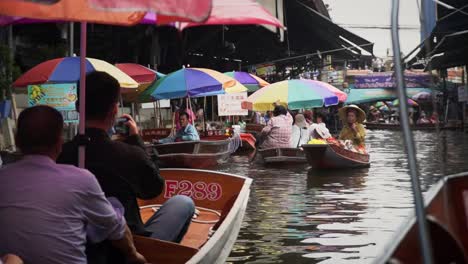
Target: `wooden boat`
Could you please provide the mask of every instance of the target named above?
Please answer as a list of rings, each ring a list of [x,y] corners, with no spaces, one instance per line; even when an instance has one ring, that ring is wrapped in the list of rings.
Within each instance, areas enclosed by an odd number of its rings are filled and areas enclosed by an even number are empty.
[[[254,135],[255,135],[261,132],[265,125],[249,123],[247,123],[245,129],[246,133],[250,133]]]
[[[427,214],[428,227],[432,245],[432,252],[434,259],[434,263],[468,263],[468,227],[467,223],[468,217],[468,173],[449,176],[441,180],[428,191],[425,196],[425,206]],[[410,263],[414,264],[423,263],[420,247],[416,218],[414,212],[397,232],[389,245],[383,250],[383,254],[376,259],[375,263]]]
[[[266,164],[281,164],[302,163],[306,163],[307,161],[305,157],[304,152],[299,148],[269,148],[267,149],[257,149],[258,153]]]
[[[256,149],[255,145],[256,141],[256,139],[252,134],[248,133],[240,133],[240,137],[242,141],[242,144],[238,150],[239,152],[243,151],[245,152],[252,151]]]
[[[135,236],[135,244],[139,252],[144,255],[149,263],[169,263],[173,264],[184,263],[224,263],[228,256],[238,235],[245,212],[250,192],[251,179],[235,175],[210,171],[183,169],[161,169],[161,174],[166,180],[164,192],[157,198],[150,200],[139,201],[141,215],[144,222],[148,220],[159,206],[172,196],[179,194],[190,195],[200,213],[197,218],[193,219],[186,234],[180,244],[173,243],[145,237]]]
[[[224,140],[206,140],[196,141],[178,142],[152,145],[149,150],[152,155],[151,151],[155,151],[158,155],[161,168],[162,167],[185,168],[210,168],[226,161],[229,157],[232,151],[230,149],[230,139],[226,139]]]
[[[248,133],[240,133],[240,138],[242,142],[238,149],[235,151],[239,153],[252,151],[256,149],[255,145],[256,141],[256,139],[252,134]],[[224,135],[212,135],[208,136],[202,136],[201,139],[204,140],[214,141],[215,140],[225,140],[230,138],[230,136]]]
[[[312,167],[317,169],[334,168],[346,168],[367,167],[370,165],[369,158],[369,154],[364,154],[358,153],[345,149],[334,144],[307,144],[302,146],[306,157],[308,162]]]
[[[370,122],[366,122],[365,125],[367,129],[374,130],[401,130],[401,128],[400,124],[384,123]],[[411,129],[414,130],[435,130],[437,125],[433,124],[418,124],[416,125],[411,125]],[[442,124],[442,123],[438,125],[440,129],[448,130],[452,130],[461,128],[461,124]]]

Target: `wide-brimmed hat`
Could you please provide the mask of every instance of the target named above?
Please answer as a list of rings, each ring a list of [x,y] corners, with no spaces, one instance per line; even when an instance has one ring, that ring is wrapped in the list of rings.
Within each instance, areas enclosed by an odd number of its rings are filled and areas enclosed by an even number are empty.
[[[308,125],[303,114],[297,114],[294,119],[295,119],[295,125],[296,125],[301,128],[306,128],[310,125]]]
[[[341,108],[338,113],[341,120],[345,123],[347,122],[347,111],[350,109],[354,109],[357,113],[357,121],[358,123],[362,123],[364,122],[366,118],[366,114],[365,113],[362,109],[355,105],[348,105]]]
[[[315,131],[322,139],[326,139],[331,137],[331,135],[329,131],[325,126],[320,126],[320,125],[315,127]]]

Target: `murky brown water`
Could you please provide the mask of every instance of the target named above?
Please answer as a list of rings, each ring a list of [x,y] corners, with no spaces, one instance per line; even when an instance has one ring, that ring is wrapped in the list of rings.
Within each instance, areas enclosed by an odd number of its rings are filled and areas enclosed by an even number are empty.
[[[257,164],[248,164],[246,156],[236,156],[231,159],[235,162],[224,165],[220,170],[254,178],[249,204],[242,228],[228,262],[237,263],[370,263],[379,253],[380,248],[385,245],[413,207],[410,181],[401,133],[389,131],[368,131],[367,142],[370,146],[371,167],[365,169],[322,171],[312,171],[308,166],[283,168],[270,168]],[[446,131],[442,132],[437,142],[437,135],[433,132],[415,131],[415,137],[423,190],[426,190],[443,175],[461,172],[468,170],[468,134],[462,132]]]

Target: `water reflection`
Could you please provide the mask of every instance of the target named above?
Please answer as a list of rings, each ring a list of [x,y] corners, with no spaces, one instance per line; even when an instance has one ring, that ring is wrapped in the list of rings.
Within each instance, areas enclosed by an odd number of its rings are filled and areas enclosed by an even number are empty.
[[[371,167],[363,169],[314,171],[306,166],[296,166],[268,168],[261,164],[248,163],[248,156],[234,156],[230,163],[224,165],[220,170],[247,176],[253,178],[251,195],[246,215],[237,242],[227,262],[236,263],[370,263],[412,209],[412,195],[401,133],[393,131],[369,131],[367,142],[370,146]],[[461,132],[444,131],[438,138],[434,132],[418,131],[414,133],[421,176],[422,189],[426,190],[443,175],[460,172],[468,169],[468,165],[464,159],[468,153],[468,135]]]

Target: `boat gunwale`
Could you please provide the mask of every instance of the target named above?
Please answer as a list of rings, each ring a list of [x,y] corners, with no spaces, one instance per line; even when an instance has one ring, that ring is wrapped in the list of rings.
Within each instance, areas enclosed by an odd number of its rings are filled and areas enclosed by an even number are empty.
[[[370,166],[370,156],[369,154],[363,154],[355,152],[352,153],[363,156],[367,156],[367,157],[369,160],[366,162],[358,160],[355,159],[348,156],[345,156],[337,152],[334,148],[334,147],[339,148],[338,146],[335,146],[331,144],[304,144],[301,147],[304,149],[304,153],[306,153],[305,149],[310,148],[324,148],[329,149],[336,155],[344,159],[349,160],[353,162],[361,164],[364,166]],[[350,150],[345,150],[348,151]]]
[[[218,156],[229,155],[231,154],[231,151],[227,150],[227,151],[215,153],[176,153],[162,154],[158,155],[159,159],[163,158],[167,158],[181,156],[185,156],[201,158],[203,157],[210,158]]]
[[[378,255],[372,263],[377,264],[386,263],[393,256],[397,249],[400,244],[404,239],[416,223],[416,217],[415,212],[413,207],[408,216],[401,223],[398,228],[391,237],[389,241],[395,241],[395,243],[385,245],[379,249],[383,254]],[[424,204],[425,210],[432,203],[435,198],[439,193],[451,180],[464,177],[468,177],[468,171],[449,175],[443,177],[428,190],[424,195]],[[426,217],[431,215],[426,212]]]
[[[172,168],[170,169],[160,169],[163,170],[178,170],[185,171],[187,170],[203,172],[213,173],[231,177],[235,177],[243,179],[244,181],[243,185],[238,194],[236,200],[230,209],[228,214],[219,227],[203,246],[199,250],[187,263],[198,263],[204,258],[220,239],[234,221],[236,217],[241,210],[246,210],[247,203],[245,201],[246,199],[248,203],[250,192],[250,188],[252,183],[252,179],[250,178],[234,174],[226,173],[222,172],[205,170],[195,169]],[[239,225],[239,229],[241,228]]]

